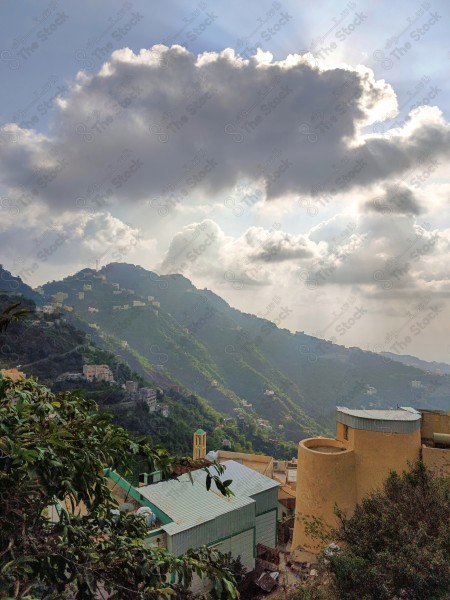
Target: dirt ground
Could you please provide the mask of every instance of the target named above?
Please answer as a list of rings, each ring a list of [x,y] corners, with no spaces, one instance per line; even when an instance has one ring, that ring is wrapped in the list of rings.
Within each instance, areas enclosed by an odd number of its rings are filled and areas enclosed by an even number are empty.
[[[272,592],[268,593],[263,592],[252,580],[251,575],[244,583],[241,594],[241,600],[260,600],[264,599],[275,600],[288,600],[293,593],[304,581],[300,578],[295,563],[290,566],[285,562],[290,563],[289,556],[281,552],[280,557],[279,569],[280,573],[277,586]]]

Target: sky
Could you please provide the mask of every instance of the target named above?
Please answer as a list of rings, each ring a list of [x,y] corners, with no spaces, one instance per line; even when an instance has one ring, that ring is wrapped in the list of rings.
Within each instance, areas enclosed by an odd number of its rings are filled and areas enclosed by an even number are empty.
[[[182,273],[198,287],[211,289],[237,308],[274,321],[278,326],[364,349],[415,355],[425,359],[450,362],[450,179],[448,173],[450,145],[449,41],[450,8],[447,2],[323,1],[304,3],[291,1],[161,2],[98,0],[31,2],[17,0],[0,7],[0,262],[31,286],[117,261],[137,264],[161,274]]]

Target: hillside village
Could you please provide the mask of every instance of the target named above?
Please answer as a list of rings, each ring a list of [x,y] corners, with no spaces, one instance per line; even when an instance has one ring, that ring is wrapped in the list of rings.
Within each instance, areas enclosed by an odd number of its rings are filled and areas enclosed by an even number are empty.
[[[181,2],[39,0],[1,3],[0,248],[0,600],[450,600],[450,211],[449,2],[299,1]]]
[[[335,522],[334,505],[352,512],[357,503],[384,481],[391,470],[400,472],[419,457],[436,477],[450,477],[450,412],[421,410],[405,407],[394,410],[354,410],[336,407],[336,438],[318,437],[302,440],[298,447],[298,456],[287,462],[270,456],[221,450],[207,450],[207,434],[201,427],[193,433],[192,460],[208,465],[217,462],[226,468],[222,478],[231,480],[232,497],[228,498],[205,486],[206,473],[197,467],[182,471],[176,480],[164,480],[160,472],[136,473],[136,478],[128,480],[110,468],[105,471],[109,486],[119,505],[119,511],[132,512],[145,516],[147,527],[146,543],[182,556],[189,548],[204,546],[212,547],[239,559],[247,574],[244,588],[254,599],[259,592],[276,597],[279,590],[295,590],[299,584],[312,583],[318,578],[318,558],[323,546],[304,526],[304,517],[321,519],[333,526]],[[104,365],[85,365],[82,377],[112,382],[112,372]],[[129,398],[139,396],[139,391],[156,410],[156,390],[138,387],[137,382],[127,381],[125,387]],[[18,381],[26,375],[16,369],[2,370],[2,375]],[[205,583],[197,579],[192,590],[200,593]],[[59,520],[59,508],[53,507],[51,519]],[[328,552],[339,552],[339,547],[332,542],[328,547]]]
[[[324,434],[332,430],[336,399],[352,407],[393,408],[392,397],[399,403],[409,403],[412,396],[415,403],[425,407],[444,409],[450,389],[450,378],[403,365],[358,349],[349,349],[298,333],[294,335],[263,320],[235,311],[214,295],[198,289],[181,276],[162,277],[132,265],[112,263],[98,271],[86,269],[60,282],[52,282],[38,289],[48,310],[61,311],[68,320],[79,320],[100,344],[109,344],[109,349],[130,359],[130,354],[148,369],[156,380],[166,377],[199,395],[206,396],[213,407],[229,417],[261,419],[257,426],[272,432],[271,439],[298,441],[300,437],[320,432]],[[115,303],[119,293],[123,300],[121,304]]]
[[[200,419],[197,430],[191,430],[192,448],[184,446],[184,453],[191,453],[194,460],[209,464],[216,462],[227,467],[222,479],[232,479],[233,499],[221,497],[215,490],[205,488],[205,473],[201,469],[180,473],[178,480],[164,481],[160,472],[136,472],[130,479],[111,469],[104,473],[119,504],[119,510],[145,515],[148,523],[147,544],[168,549],[172,554],[181,555],[188,549],[208,545],[239,559],[246,570],[245,589],[253,594],[277,595],[280,590],[294,590],[298,584],[314,582],[318,576],[317,560],[321,547],[303,526],[303,517],[322,519],[334,525],[334,503],[350,511],[368,493],[383,481],[393,468],[400,471],[419,458],[438,476],[450,476],[450,411],[401,407],[394,409],[357,409],[339,406],[335,410],[335,437],[320,435],[302,438],[289,459],[278,454],[276,436],[282,435],[283,425],[276,427],[269,420],[256,416],[255,425],[267,433],[274,454],[243,452],[232,448],[234,444],[226,435],[226,425],[242,427],[247,412],[254,413],[253,403],[240,398],[232,416],[223,418],[223,437],[212,436],[215,444],[220,439],[219,446],[213,447]],[[46,300],[36,308],[36,318],[31,317],[30,326],[51,330],[73,320],[78,314],[87,328],[96,330],[99,340],[110,339],[92,319],[104,312],[139,310],[159,318],[161,303],[152,297],[127,300],[136,295],[135,290],[108,283],[104,275],[87,270],[82,276],[96,282],[71,287],[44,297],[44,287],[34,290]],[[61,390],[93,385],[121,388],[120,400],[110,408],[134,412],[143,404],[150,419],[170,417],[170,399],[188,391],[165,375],[165,358],[160,352],[159,363],[148,365],[147,375],[165,382],[165,389],[160,385],[149,386],[141,376],[115,379],[114,366],[86,361],[79,370],[61,372],[53,379]],[[20,366],[2,369],[3,376],[18,380],[27,376]],[[120,338],[118,331],[114,348],[129,351],[129,341]],[[105,304],[118,292],[127,299],[123,305]],[[272,402],[278,397],[275,389],[265,388],[261,395]],[[377,390],[367,383],[364,393],[369,397],[376,395]],[[411,390],[421,390],[423,383],[416,379],[411,381]],[[217,389],[220,385],[217,379],[211,379],[209,390]],[[58,519],[60,514],[54,509],[51,518]],[[331,543],[330,552],[340,550]]]
[[[110,471],[107,475],[142,506],[149,508],[154,518],[149,533],[149,542],[166,547],[172,552],[181,553],[196,544],[214,545],[241,558],[244,566],[253,574],[249,584],[268,592],[281,586],[284,590],[295,589],[299,582],[313,581],[318,575],[316,564],[322,545],[305,530],[302,517],[320,518],[331,524],[335,523],[334,507],[336,503],[344,510],[352,511],[358,502],[383,482],[392,469],[400,472],[419,457],[437,477],[450,477],[450,411],[420,411],[407,407],[397,410],[350,410],[344,407],[336,407],[336,438],[318,437],[304,440],[299,444],[298,457],[288,461],[281,461],[269,456],[246,454],[223,450],[207,452],[207,434],[200,428],[193,435],[193,458],[219,462],[227,467],[223,478],[232,479],[232,489],[240,503],[221,500],[215,508],[213,498],[221,498],[214,492],[205,490],[205,473],[193,470],[193,485],[185,474],[181,476],[179,482],[158,482],[158,473],[141,475],[138,487],[131,494],[128,482]],[[220,525],[222,518],[229,526]],[[230,510],[237,514],[228,516]]]

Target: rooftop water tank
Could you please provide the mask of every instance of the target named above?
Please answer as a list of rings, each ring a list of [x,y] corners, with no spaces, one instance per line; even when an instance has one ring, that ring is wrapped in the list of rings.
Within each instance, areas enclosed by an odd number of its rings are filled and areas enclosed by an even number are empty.
[[[153,512],[149,507],[144,506],[139,508],[136,512],[136,514],[143,516],[144,516],[146,525],[150,528],[150,527],[155,526],[154,525],[156,521],[156,517]]]

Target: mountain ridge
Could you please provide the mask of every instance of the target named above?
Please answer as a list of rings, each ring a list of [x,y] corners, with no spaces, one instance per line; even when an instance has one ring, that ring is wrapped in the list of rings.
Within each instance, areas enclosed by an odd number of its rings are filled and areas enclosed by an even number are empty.
[[[73,310],[117,345],[127,344],[151,372],[166,374],[194,393],[204,396],[212,407],[232,419],[251,414],[275,438],[295,441],[313,435],[327,435],[332,433],[336,405],[347,405],[352,408],[386,408],[409,404],[438,408],[445,406],[450,390],[450,378],[434,376],[414,367],[406,366],[378,354],[355,348],[348,348],[299,332],[293,333],[257,316],[239,311],[209,289],[198,289],[187,279],[180,274],[159,275],[140,266],[127,263],[110,263],[98,271],[85,269],[58,282],[51,282],[43,286],[46,299],[59,292],[66,292]],[[425,385],[422,390],[411,389],[411,381],[422,379]],[[83,300],[77,298],[85,287]]]
[[[401,355],[389,352],[382,352],[380,354],[390,359],[401,363],[407,366],[413,366],[421,369],[426,371],[430,371],[439,374],[445,374],[450,375],[450,364],[444,362],[434,361],[427,361],[419,358],[412,355]]]
[[[293,333],[257,316],[239,311],[211,290],[196,288],[183,274],[159,275],[140,266],[127,263],[110,263],[97,271],[86,268],[59,281],[52,281],[40,287],[39,302],[53,305],[69,323],[85,331],[98,345],[133,365],[133,370],[163,386],[171,382],[188,394],[194,394],[229,422],[235,422],[241,430],[273,446],[294,443],[306,437],[333,434],[336,405],[345,405],[351,408],[391,408],[398,404],[426,408],[446,408],[450,391],[450,376],[434,374],[375,353],[342,346],[299,332]],[[24,292],[37,293],[25,284]]]

